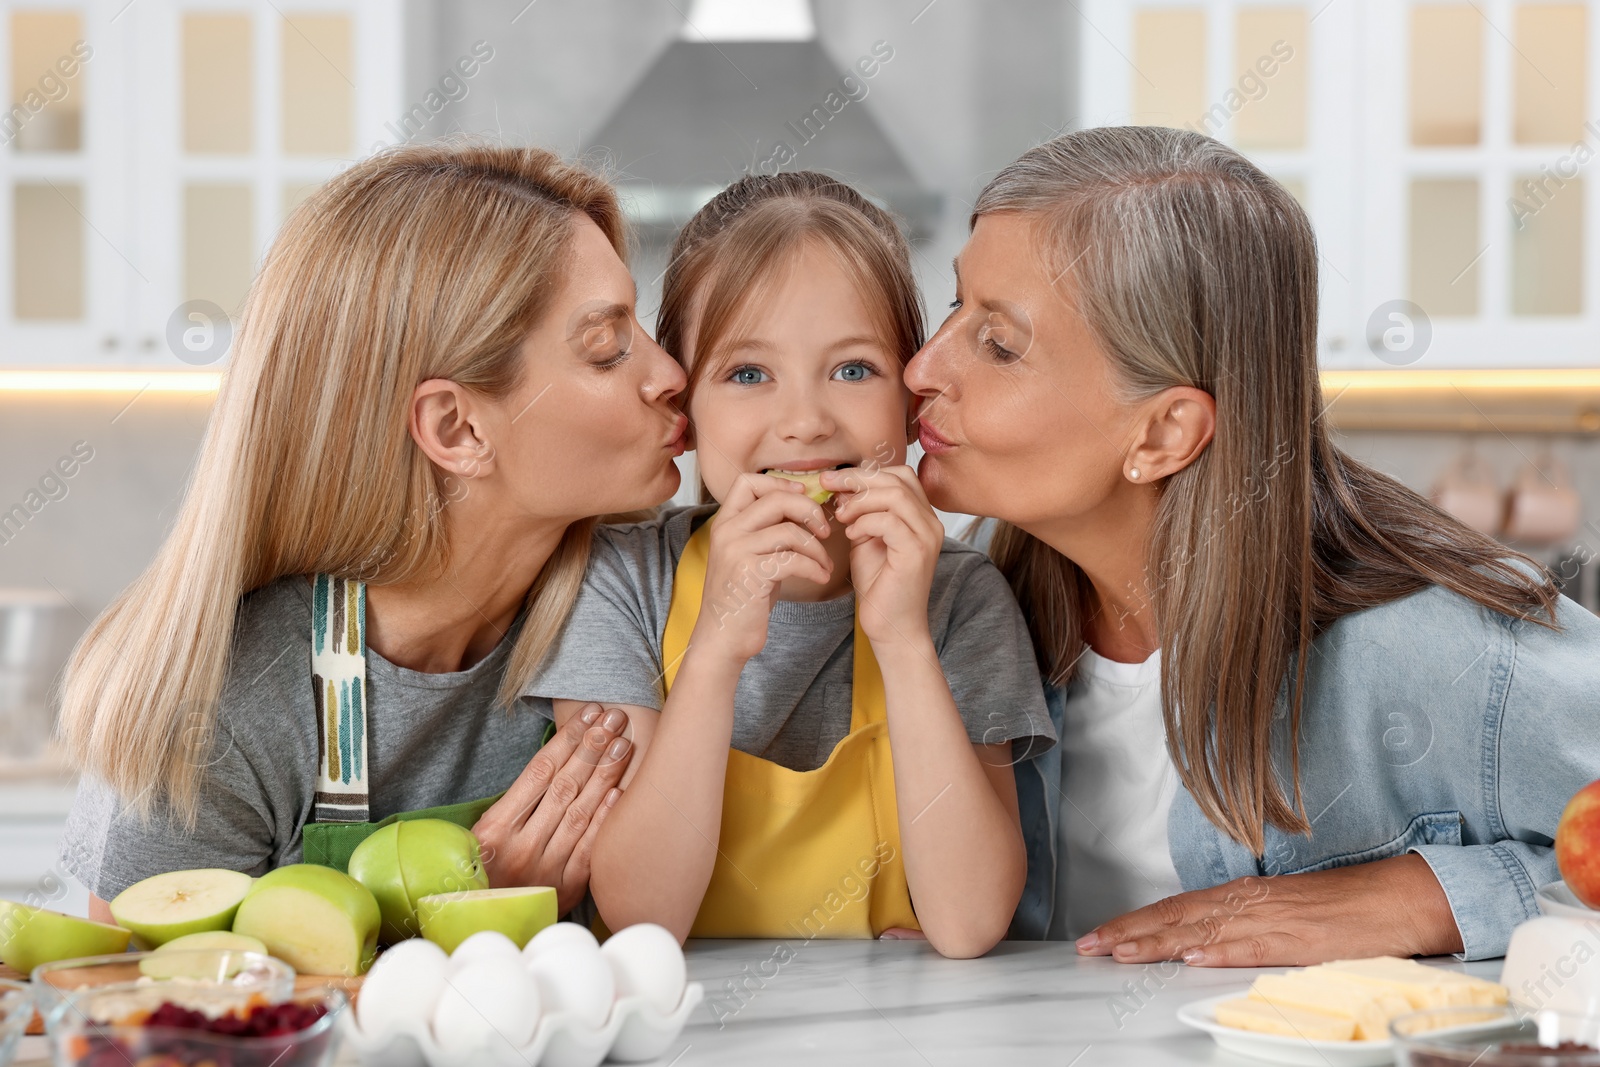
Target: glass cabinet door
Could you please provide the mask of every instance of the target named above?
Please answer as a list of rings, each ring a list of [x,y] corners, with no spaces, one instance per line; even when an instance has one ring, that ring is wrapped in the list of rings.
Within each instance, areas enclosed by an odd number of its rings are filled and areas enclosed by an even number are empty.
[[[175,369],[220,365],[259,260],[289,210],[321,183],[383,139],[384,123],[400,112],[401,48],[399,5],[382,0],[81,0],[20,0],[7,11],[3,42],[17,128],[0,161],[0,181],[5,182],[4,232],[10,237],[0,365],[131,365]]]
[[[290,209],[380,138],[383,122],[398,113],[401,52],[398,5],[382,0],[212,0],[206,3],[167,3],[148,23],[147,51],[171,77],[149,83],[149,91],[161,94],[160,121],[150,129],[150,153],[141,166],[148,192],[144,225],[162,276],[157,298],[141,309],[141,330],[159,339],[160,353],[175,365],[213,363],[238,315],[259,260]]]
[[[1084,5],[1082,115],[1087,124],[1134,122],[1194,128],[1232,144],[1286,184],[1310,211],[1321,249],[1321,360],[1338,368],[1590,367],[1600,360],[1600,192],[1591,161],[1600,155],[1600,4],[1585,0],[1092,0]],[[1426,347],[1395,353],[1385,346],[1393,308],[1407,305],[1406,314],[1424,316],[1432,339]]]
[[[122,355],[119,329],[128,316],[129,285],[147,277],[128,225],[130,202],[127,183],[105,181],[122,149],[125,101],[117,90],[121,49],[110,43],[127,38],[129,23],[114,21],[116,7],[97,0],[23,0],[0,9],[0,74],[7,91],[7,109],[0,121],[0,231],[7,235],[0,273],[4,328],[1,358],[6,364],[29,363],[54,365]]]
[[[1520,368],[1592,366],[1600,359],[1600,223],[1590,160],[1600,153],[1600,98],[1592,67],[1600,39],[1596,5],[1584,1],[1456,0],[1449,2],[1371,4],[1369,8],[1362,121],[1369,141],[1362,171],[1365,240],[1394,254],[1374,258],[1365,296],[1370,304],[1397,297],[1413,301],[1430,319],[1433,346],[1416,367],[1489,366]]]
[[[1360,0],[1136,0],[1094,0],[1083,9],[1088,23],[1080,33],[1084,55],[1080,94],[1083,123],[1094,125],[1126,122],[1191,129],[1229,143],[1286,186],[1307,211],[1317,231],[1320,253],[1321,351],[1324,359],[1337,359],[1357,342],[1346,325],[1356,302],[1361,265],[1354,222],[1353,164],[1355,100]]]

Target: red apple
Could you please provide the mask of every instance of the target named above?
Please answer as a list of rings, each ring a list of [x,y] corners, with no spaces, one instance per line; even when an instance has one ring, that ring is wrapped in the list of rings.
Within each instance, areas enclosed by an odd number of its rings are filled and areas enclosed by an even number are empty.
[[[1558,866],[1567,886],[1576,897],[1588,907],[1600,909],[1600,781],[1595,781],[1577,792],[1567,804],[1558,823],[1555,839],[1555,849]]]

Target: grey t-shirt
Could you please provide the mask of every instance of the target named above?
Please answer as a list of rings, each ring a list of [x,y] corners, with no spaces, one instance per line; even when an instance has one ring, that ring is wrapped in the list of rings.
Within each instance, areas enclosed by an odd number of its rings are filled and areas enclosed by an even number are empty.
[[[301,829],[310,817],[318,760],[317,722],[310,681],[311,590],[306,577],[285,578],[243,597],[237,618],[232,656],[220,701],[216,738],[202,782],[198,819],[192,831],[172,824],[160,811],[146,826],[103,781],[89,776],[81,782],[61,846],[63,866],[96,895],[107,900],[143,877],[178,869],[217,866],[254,874],[301,860]],[[521,625],[520,618],[492,653],[463,672],[433,674],[401,668],[368,650],[369,707],[367,716],[371,818],[375,821],[392,813],[488,797],[508,787],[537,751],[549,704],[522,697],[509,711],[494,704],[505,666]]]
[[[717,508],[714,504],[666,510],[650,522],[598,527],[583,587],[562,636],[525,692],[542,697],[628,704],[660,710],[664,704],[662,644],[676,566],[693,530]],[[1026,624],[1004,578],[980,550],[946,538],[932,583],[929,607],[930,630],[955,703],[973,743],[1012,743],[1017,760],[1045,751],[1056,740]],[[732,747],[799,771],[819,768],[850,729],[855,594],[820,602],[776,601],[772,608],[765,647],[742,670],[736,693]]]

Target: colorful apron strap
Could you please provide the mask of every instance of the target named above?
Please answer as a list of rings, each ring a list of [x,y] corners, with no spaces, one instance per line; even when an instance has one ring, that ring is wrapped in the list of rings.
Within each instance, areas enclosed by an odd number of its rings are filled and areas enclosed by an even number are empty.
[[[315,706],[319,725],[319,769],[310,822],[318,823],[366,823],[369,819],[366,713],[368,705],[366,684],[365,583],[318,573],[313,580],[312,671]]]

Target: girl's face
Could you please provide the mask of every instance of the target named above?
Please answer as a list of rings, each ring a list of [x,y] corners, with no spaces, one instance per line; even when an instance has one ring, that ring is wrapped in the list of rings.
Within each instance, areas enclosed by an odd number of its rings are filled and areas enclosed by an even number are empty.
[[[520,512],[558,517],[580,517],[652,507],[672,497],[681,480],[673,458],[685,451],[685,419],[672,402],[685,386],[683,369],[649,337],[637,321],[635,281],[602,232],[588,217],[579,217],[562,288],[544,319],[523,344],[524,372],[520,385],[496,405],[496,464],[508,464],[506,481],[522,498]]]
[[[1117,396],[1109,360],[1078,313],[1057,289],[1037,256],[1033,221],[1023,214],[1001,213],[981,216],[957,260],[957,291],[952,313],[905,368],[906,385],[924,398],[919,412],[918,433],[926,453],[918,474],[933,506],[944,510],[1000,518],[1023,527],[1086,515],[1123,487],[1123,455],[1133,431],[1135,409]]]
[[[715,367],[698,380],[688,413],[701,476],[713,497],[722,501],[738,475],[773,468],[795,471],[830,469],[841,466],[889,466],[905,462],[910,394],[902,382],[900,361],[887,349],[852,276],[829,248],[808,241],[786,276],[755,297],[738,332]],[[695,337],[697,313],[689,318],[687,337]],[[692,367],[693,351],[682,353]]]

